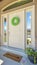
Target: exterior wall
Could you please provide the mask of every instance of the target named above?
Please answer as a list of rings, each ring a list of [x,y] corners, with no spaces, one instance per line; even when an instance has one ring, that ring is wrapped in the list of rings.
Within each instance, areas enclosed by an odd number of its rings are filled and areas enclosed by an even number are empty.
[[[0,13],[0,46],[1,44],[1,11]]]
[[[35,10],[35,48],[37,51],[37,5],[36,3]]]
[[[37,50],[37,0],[34,0],[35,4],[35,50]]]

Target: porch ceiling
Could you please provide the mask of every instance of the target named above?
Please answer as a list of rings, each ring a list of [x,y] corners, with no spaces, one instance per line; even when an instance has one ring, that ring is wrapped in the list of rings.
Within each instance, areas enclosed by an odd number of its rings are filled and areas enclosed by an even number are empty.
[[[0,9],[4,7],[10,3],[16,1],[21,1],[19,0],[0,0]],[[24,1],[28,1],[26,2],[32,1],[34,0],[21,0]]]
[[[8,4],[15,1],[17,0],[1,0],[3,1],[0,0],[0,10],[2,8]]]

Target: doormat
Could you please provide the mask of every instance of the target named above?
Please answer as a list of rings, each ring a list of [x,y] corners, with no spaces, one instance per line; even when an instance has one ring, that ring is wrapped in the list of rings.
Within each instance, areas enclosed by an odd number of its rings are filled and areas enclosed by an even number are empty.
[[[15,61],[20,62],[22,58],[22,56],[12,53],[8,52],[3,55],[4,56]]]

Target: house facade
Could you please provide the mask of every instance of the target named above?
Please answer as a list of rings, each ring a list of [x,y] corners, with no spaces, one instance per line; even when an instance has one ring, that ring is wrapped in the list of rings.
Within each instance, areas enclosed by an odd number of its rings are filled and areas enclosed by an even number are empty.
[[[0,22],[1,20],[0,25],[0,45],[4,45],[8,46],[13,47],[24,49],[28,47],[30,47],[36,50],[37,50],[37,0],[36,1],[34,0],[31,2],[26,4],[13,8],[12,8],[8,10],[7,10],[9,6],[11,6],[12,3],[9,4],[5,6],[3,5],[0,10]],[[14,3],[18,2],[19,1],[15,1]]]

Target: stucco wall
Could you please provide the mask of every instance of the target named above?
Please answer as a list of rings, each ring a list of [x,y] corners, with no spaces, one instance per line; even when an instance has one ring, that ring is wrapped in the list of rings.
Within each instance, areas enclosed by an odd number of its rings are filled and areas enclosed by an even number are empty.
[[[37,51],[37,5],[36,3],[35,10],[35,48]]]
[[[0,46],[1,44],[1,10],[0,12]]]

